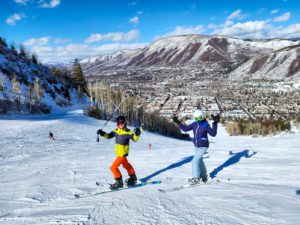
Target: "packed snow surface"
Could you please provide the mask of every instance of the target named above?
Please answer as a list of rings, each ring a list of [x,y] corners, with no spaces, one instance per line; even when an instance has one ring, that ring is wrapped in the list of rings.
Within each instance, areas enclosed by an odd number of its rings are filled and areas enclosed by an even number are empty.
[[[218,136],[210,139],[211,143],[205,161],[209,172],[222,182],[166,193],[158,192],[159,188],[164,189],[184,184],[191,175],[191,162],[194,150],[192,142],[177,140],[146,132],[142,133],[138,143],[131,142],[129,160],[135,168],[137,176],[143,180],[162,181],[162,183],[85,198],[74,199],[74,194],[106,190],[108,185],[114,181],[109,168],[115,157],[114,150],[114,140],[101,139],[96,143],[96,131],[103,126],[105,122],[85,117],[80,109],[57,115],[23,117],[19,116],[0,116],[0,225],[51,224],[187,224],[275,224],[300,224],[300,156],[299,152],[300,140],[300,133],[253,138],[249,137],[231,137],[226,134],[223,127],[218,126]],[[115,123],[111,122],[103,129],[108,132],[116,127]],[[52,141],[47,138],[51,130],[57,140]],[[104,186],[96,187],[95,181],[101,182]],[[122,168],[123,177],[128,177]],[[151,150],[148,143],[152,144]]]

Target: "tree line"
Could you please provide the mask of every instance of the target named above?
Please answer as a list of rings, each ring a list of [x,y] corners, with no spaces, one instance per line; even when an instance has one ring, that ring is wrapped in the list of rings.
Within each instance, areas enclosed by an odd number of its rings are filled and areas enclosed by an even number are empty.
[[[281,132],[285,131],[289,131],[291,130],[291,126],[290,121],[285,120],[282,118],[277,119],[271,118],[267,118],[269,119],[258,119],[254,121],[251,121],[243,119],[239,119],[235,121],[230,121],[226,123],[226,130],[229,134],[233,136],[240,135],[254,135],[252,136],[260,135],[264,136]]]
[[[136,127],[141,127],[146,130],[166,136],[171,137],[182,139],[188,139],[190,136],[182,134],[178,126],[168,119],[160,116],[157,111],[151,111],[147,110],[141,97],[138,93],[134,92],[126,92],[120,89],[116,88],[109,87],[102,83],[98,83],[94,84],[90,83],[88,85],[89,95],[91,99],[91,106],[87,109],[86,113],[87,115],[98,119],[109,120],[109,119],[113,120],[120,115],[124,115],[126,117],[128,125]]]

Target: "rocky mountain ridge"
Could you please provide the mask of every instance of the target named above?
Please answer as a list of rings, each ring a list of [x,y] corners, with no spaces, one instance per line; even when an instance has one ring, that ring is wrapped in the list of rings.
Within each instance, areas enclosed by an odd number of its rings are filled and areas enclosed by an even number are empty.
[[[209,72],[220,72],[228,74],[235,79],[240,77],[278,79],[292,79],[300,77],[299,59],[300,55],[298,46],[300,42],[298,41],[276,39],[268,40],[244,40],[235,38],[219,36],[186,35],[177,36],[159,39],[142,49],[126,50],[119,51],[109,55],[97,56],[82,60],[81,64],[86,75],[90,76],[102,74],[106,71],[146,69],[153,68],[167,68],[182,67],[194,69],[195,68],[209,68]]]

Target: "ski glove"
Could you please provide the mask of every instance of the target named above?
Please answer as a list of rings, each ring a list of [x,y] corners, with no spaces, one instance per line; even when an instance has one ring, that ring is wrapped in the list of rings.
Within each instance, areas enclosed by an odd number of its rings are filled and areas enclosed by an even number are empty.
[[[100,128],[97,132],[98,135],[103,136],[105,135],[105,132],[101,129]]]
[[[220,115],[213,115],[211,116],[214,122],[215,123],[219,123],[220,119]]]
[[[138,136],[141,134],[141,130],[139,128],[135,128],[134,131],[135,135]]]
[[[181,123],[180,122],[176,116],[173,117],[173,122],[177,124]]]

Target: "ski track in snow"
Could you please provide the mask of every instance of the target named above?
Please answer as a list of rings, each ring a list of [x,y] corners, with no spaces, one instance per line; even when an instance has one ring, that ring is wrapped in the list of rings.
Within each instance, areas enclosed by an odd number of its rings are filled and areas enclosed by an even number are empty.
[[[105,224],[210,224],[300,224],[300,196],[295,193],[300,187],[300,156],[299,152],[300,134],[283,134],[270,137],[231,137],[226,134],[223,127],[219,126],[217,138],[210,138],[211,144],[205,160],[207,167],[222,182],[166,193],[159,192],[157,188],[167,188],[184,184],[191,174],[191,161],[194,151],[192,142],[177,140],[143,132],[138,143],[132,142],[129,160],[133,165],[139,178],[150,180],[162,180],[161,184],[142,187],[79,199],[74,198],[75,193],[83,193],[105,190],[107,186],[96,187],[95,181],[105,184],[114,182],[109,168],[115,157],[114,150],[114,140],[105,140],[101,138],[99,143],[95,142],[96,132],[106,122],[84,117],[81,110],[55,116],[34,116],[30,117],[0,116],[0,225],[46,224],[80,224],[84,225]],[[104,130],[109,131],[115,128],[115,123],[109,123]],[[51,142],[48,138],[50,130],[57,140]],[[124,178],[128,178],[125,171],[121,168]],[[151,141],[152,149],[147,148]]]

